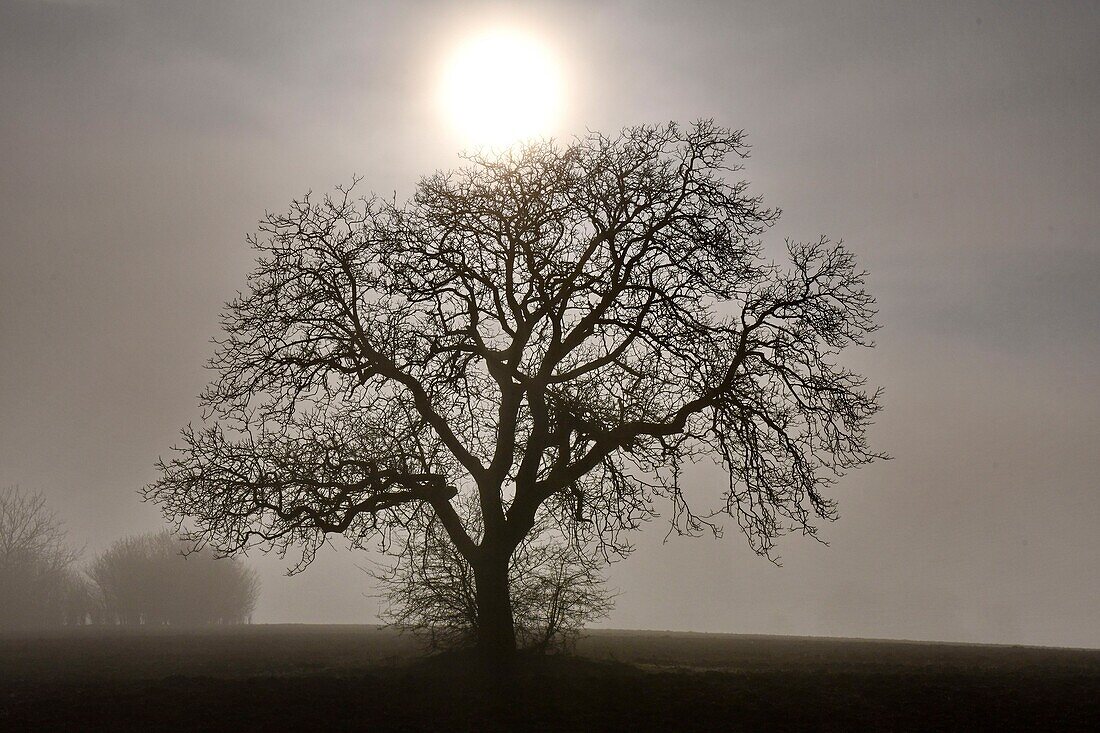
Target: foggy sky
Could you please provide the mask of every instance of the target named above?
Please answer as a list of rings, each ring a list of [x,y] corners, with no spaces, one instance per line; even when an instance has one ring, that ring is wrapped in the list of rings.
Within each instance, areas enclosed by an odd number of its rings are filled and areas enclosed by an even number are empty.
[[[783,215],[771,238],[842,238],[858,255],[881,306],[877,349],[848,355],[846,362],[886,389],[885,408],[871,433],[872,446],[896,457],[851,475],[833,490],[842,517],[821,529],[829,548],[795,535],[780,542],[781,569],[751,554],[733,526],[722,541],[671,538],[657,521],[636,537],[637,553],[608,571],[619,597],[608,627],[1100,646],[1100,490],[1100,165],[1100,6],[1095,3],[863,2],[564,3],[492,4],[70,1],[0,0],[0,484],[42,490],[89,557],[122,535],[160,528],[159,512],[136,495],[197,409],[221,303],[243,288],[253,257],[244,240],[265,210],[278,211],[307,190],[324,192],[360,173],[372,190],[407,198],[420,175],[456,165],[459,146],[433,104],[433,94],[446,48],[477,27],[508,23],[535,33],[565,61],[567,109],[558,135],[707,117],[746,131],[754,150],[744,175]],[[377,606],[359,555],[333,549],[302,575],[285,579],[279,559],[252,555],[264,579],[258,621],[375,622]]]

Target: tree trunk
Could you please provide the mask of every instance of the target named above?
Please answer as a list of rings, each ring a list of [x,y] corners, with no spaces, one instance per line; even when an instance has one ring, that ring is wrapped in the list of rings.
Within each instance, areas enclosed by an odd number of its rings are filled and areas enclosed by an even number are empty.
[[[517,651],[508,575],[509,559],[506,555],[487,553],[473,565],[478,618],[477,639],[477,649],[490,658],[508,658]]]

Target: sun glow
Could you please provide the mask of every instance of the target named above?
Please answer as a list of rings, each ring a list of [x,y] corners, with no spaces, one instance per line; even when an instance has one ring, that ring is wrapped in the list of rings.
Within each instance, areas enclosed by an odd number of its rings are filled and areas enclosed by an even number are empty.
[[[440,90],[440,104],[464,143],[494,147],[506,147],[522,139],[549,134],[557,123],[561,108],[561,80],[558,65],[548,51],[534,39],[521,33],[508,30],[495,30],[472,38],[458,48],[447,62]]]

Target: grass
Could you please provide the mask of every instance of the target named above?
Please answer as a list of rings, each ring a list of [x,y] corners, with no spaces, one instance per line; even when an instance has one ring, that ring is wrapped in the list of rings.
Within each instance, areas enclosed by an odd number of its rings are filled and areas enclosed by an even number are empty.
[[[1100,721],[1100,651],[811,638],[612,631],[591,632],[572,657],[522,660],[504,678],[479,674],[470,659],[455,654],[426,661],[414,641],[378,627],[286,625],[193,629],[153,628],[69,628],[0,637],[0,729],[25,730],[300,730],[371,728],[378,730],[917,730],[1088,729]]]

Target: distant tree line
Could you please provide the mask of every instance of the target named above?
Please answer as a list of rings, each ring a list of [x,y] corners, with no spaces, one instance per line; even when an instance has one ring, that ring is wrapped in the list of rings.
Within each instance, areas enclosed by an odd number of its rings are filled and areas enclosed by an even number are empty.
[[[113,625],[184,625],[248,623],[258,599],[259,585],[255,571],[236,558],[217,558],[208,548],[184,553],[187,547],[169,530],[119,539],[84,567],[78,566],[81,553],[68,545],[65,529],[55,514],[47,508],[43,495],[9,487],[0,489],[0,629],[95,623]]]
[[[104,623],[129,625],[144,624],[199,625],[247,623],[258,598],[258,582],[254,571],[235,558],[217,558],[208,549],[181,555],[181,542],[171,532],[166,531],[128,537],[116,542],[93,561],[87,573],[95,592],[96,611]]]

